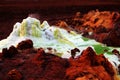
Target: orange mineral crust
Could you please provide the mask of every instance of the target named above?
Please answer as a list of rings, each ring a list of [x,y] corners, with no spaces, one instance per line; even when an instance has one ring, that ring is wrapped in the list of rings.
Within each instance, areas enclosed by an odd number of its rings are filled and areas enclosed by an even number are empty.
[[[91,47],[89,47],[85,50],[82,53],[82,54],[75,58],[74,56],[68,59],[59,57],[55,55],[50,53],[46,53],[43,48],[34,49],[33,47],[27,47],[26,43],[32,46],[34,44],[29,44],[30,40],[25,41],[27,42],[23,41],[18,45],[19,47],[20,48],[16,48],[13,46],[8,49],[3,49],[2,53],[0,53],[0,80],[120,80],[115,78],[116,72],[113,67],[111,63],[102,55],[96,55],[96,54]],[[26,45],[26,47],[25,48],[21,48],[20,44],[24,45],[22,46]],[[72,50],[71,50],[71,52],[77,52]],[[80,50],[76,49],[74,49],[78,51]],[[11,53],[11,57],[10,55]],[[23,43],[25,44],[22,44]]]
[[[81,56],[80,56],[77,58],[73,59],[69,59],[70,64],[69,68],[67,68],[66,72],[66,76],[68,79],[69,80],[114,80],[114,77],[115,73],[113,67],[103,55],[96,55],[96,53],[91,49],[93,48],[89,47],[87,49],[82,52]]]
[[[111,46],[120,47],[120,34],[119,36],[120,30],[120,12],[116,11],[103,11],[95,10],[91,10],[87,13],[78,12],[74,15],[73,16],[73,17],[65,19],[61,21],[56,22],[56,25],[61,27],[62,28],[69,30],[71,29],[76,31],[81,34],[82,34],[82,36],[94,39],[97,41],[107,45],[107,46]]]

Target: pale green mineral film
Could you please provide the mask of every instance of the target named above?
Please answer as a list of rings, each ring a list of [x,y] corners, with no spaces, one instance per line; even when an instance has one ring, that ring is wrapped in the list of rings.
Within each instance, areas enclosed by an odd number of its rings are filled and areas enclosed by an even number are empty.
[[[21,24],[20,31],[19,30],[20,34],[20,37],[25,36],[27,32],[26,31],[27,27],[26,29],[27,25],[27,20],[26,22],[25,18]]]
[[[62,35],[60,31],[57,29],[54,31],[54,38],[58,40],[60,43],[67,44],[73,47],[75,47],[75,45],[70,41]]]

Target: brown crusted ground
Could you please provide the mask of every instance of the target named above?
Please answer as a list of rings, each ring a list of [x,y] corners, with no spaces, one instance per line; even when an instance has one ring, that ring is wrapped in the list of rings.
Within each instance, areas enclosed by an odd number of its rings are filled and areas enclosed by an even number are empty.
[[[91,47],[89,47],[85,50],[83,51],[81,56],[79,56],[76,58],[72,57],[69,59],[65,59],[49,53],[45,53],[43,49],[41,48],[38,49],[30,48],[22,50],[20,50],[14,47],[14,48],[7,49],[7,50],[2,52],[2,54],[0,54],[0,80],[117,80],[113,78],[115,74],[113,67],[103,55],[96,55],[96,54]],[[10,56],[9,58],[9,53],[13,53],[12,56]],[[80,51],[77,49],[73,49],[78,51]],[[8,55],[6,58],[7,53]],[[76,52],[75,50],[74,52]]]

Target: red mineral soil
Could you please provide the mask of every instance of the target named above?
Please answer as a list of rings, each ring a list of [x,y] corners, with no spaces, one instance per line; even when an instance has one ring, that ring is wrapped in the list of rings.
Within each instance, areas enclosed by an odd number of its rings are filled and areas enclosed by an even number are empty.
[[[96,54],[92,48],[90,47],[83,51],[82,54],[77,57],[76,58],[72,57],[68,59],[62,58],[50,53],[46,53],[43,48],[36,49],[32,48],[33,44],[31,44],[31,40],[25,40],[27,41],[23,41],[20,43],[18,48],[16,48],[13,46],[12,46],[8,49],[3,49],[3,51],[0,55],[0,80],[92,80],[119,80],[115,78],[116,74],[116,72],[113,67],[111,63],[101,54],[102,55],[96,55]],[[75,49],[70,51],[73,53],[80,50],[77,49]],[[26,48],[25,46],[24,48],[22,47],[26,45]],[[32,47],[27,47],[30,45]],[[11,57],[10,55],[11,53]]]

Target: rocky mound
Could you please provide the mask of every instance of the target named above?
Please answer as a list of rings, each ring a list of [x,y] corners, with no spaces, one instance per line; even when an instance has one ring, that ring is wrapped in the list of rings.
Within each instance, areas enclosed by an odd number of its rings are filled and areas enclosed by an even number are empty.
[[[113,67],[111,63],[103,56],[105,55],[96,55],[96,54],[91,47],[89,47],[85,50],[82,53],[82,54],[75,58],[74,56],[68,59],[62,58],[50,53],[46,53],[43,48],[34,49],[33,46],[33,44],[29,43],[32,41],[28,40],[27,41],[23,41],[20,43],[19,43],[17,48],[16,48],[13,46],[8,49],[5,49],[5,47],[0,55],[0,80],[88,80],[86,79],[91,80],[118,80],[116,77],[116,72]],[[73,49],[75,50],[71,50],[71,54],[75,53],[80,50],[77,49]],[[26,46],[26,47],[23,48],[20,47],[24,47],[23,46]],[[26,45],[30,46],[32,47],[27,47],[28,46]],[[23,45],[21,46],[21,43]],[[10,55],[11,53],[12,55],[12,56]]]

